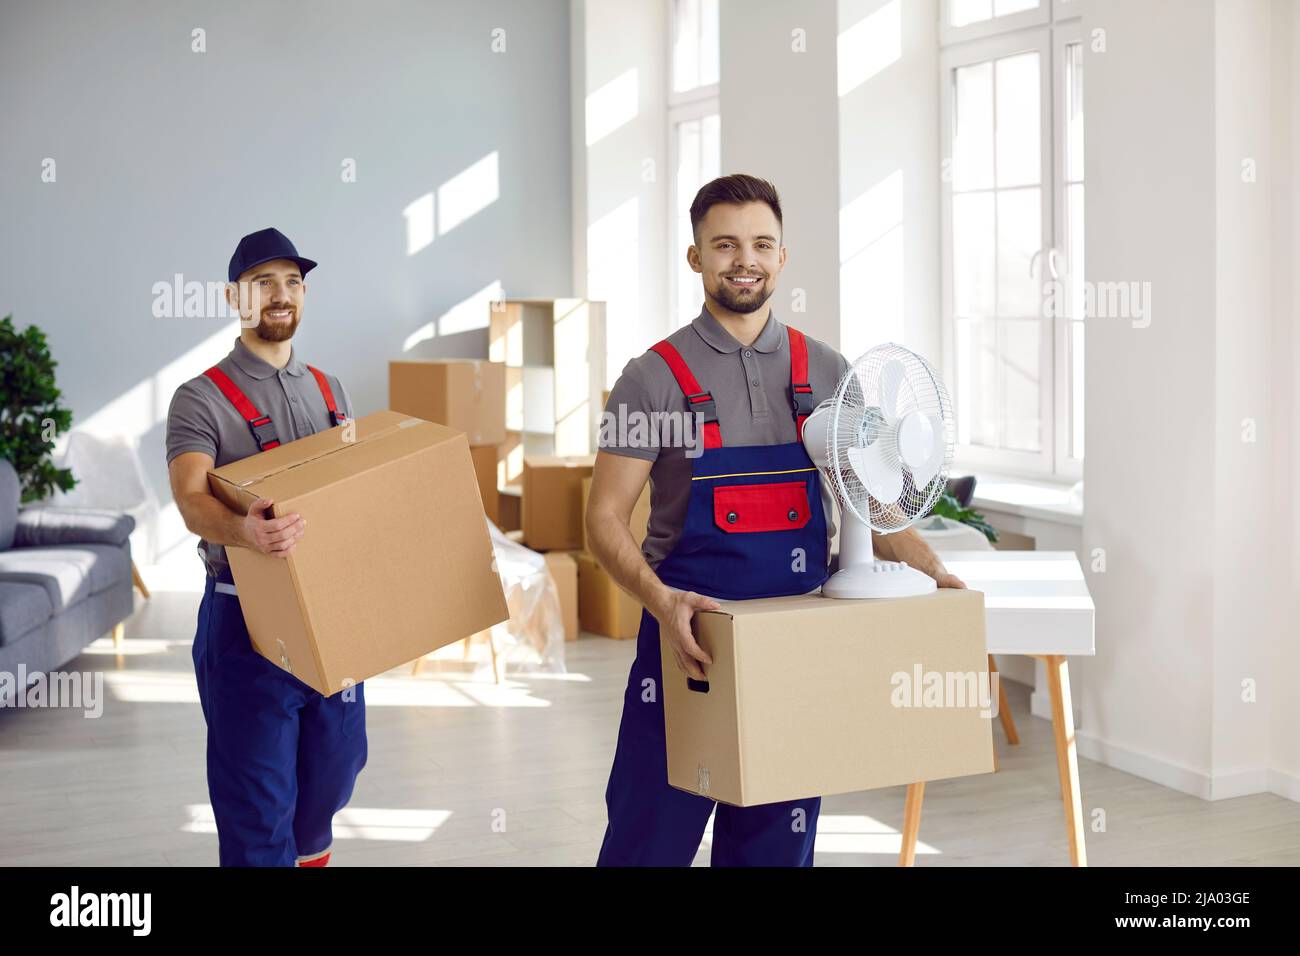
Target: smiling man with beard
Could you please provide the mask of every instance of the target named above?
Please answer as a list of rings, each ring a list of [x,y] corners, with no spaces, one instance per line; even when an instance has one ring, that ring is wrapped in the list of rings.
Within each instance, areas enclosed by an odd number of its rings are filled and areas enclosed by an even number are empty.
[[[206,723],[208,785],[218,833],[220,865],[269,866],[324,866],[330,857],[333,815],[347,803],[367,756],[363,685],[326,698],[256,652],[251,645],[226,553],[226,546],[246,547],[276,558],[287,558],[304,537],[307,523],[297,514],[268,518],[271,499],[258,499],[245,515],[231,511],[208,491],[207,471],[338,425],[353,415],[349,399],[340,381],[298,360],[290,342],[300,323],[306,288],[304,277],[317,263],[299,256],[290,240],[274,228],[244,236],[229,263],[226,297],[241,315],[241,333],[227,357],[177,389],[168,413],[166,446],[173,497],[188,529],[200,537],[199,552],[208,571],[192,653]]]
[[[590,549],[614,579],[639,599],[645,609],[625,694],[616,750],[606,791],[608,825],[597,863],[601,865],[689,865],[696,856],[710,813],[714,814],[711,865],[812,865],[820,798],[744,807],[729,806],[670,786],[667,779],[660,634],[669,662],[706,692],[710,657],[692,635],[693,613],[720,607],[715,599],[740,600],[801,594],[816,590],[827,577],[832,527],[829,497],[801,439],[804,420],[819,402],[832,396],[849,363],[832,347],[778,321],[769,302],[787,260],[780,200],[771,183],[740,173],[714,180],[701,188],[690,209],[694,241],[687,251],[688,264],[701,278],[704,304],[699,316],[627,364],[610,394],[605,408],[655,421],[688,415],[702,420],[703,453],[692,457],[660,436],[640,445],[603,436],[593,471],[586,521]],[[962,587],[919,535],[911,531],[874,539],[875,552],[889,560],[903,560],[935,577],[941,587]],[[630,514],[648,479],[651,485],[651,511],[644,543],[638,547],[629,529]]]

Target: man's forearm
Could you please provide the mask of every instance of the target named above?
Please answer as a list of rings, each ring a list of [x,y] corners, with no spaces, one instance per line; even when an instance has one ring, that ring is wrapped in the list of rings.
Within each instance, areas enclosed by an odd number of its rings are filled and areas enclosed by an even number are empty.
[[[872,534],[873,548],[878,558],[890,561],[903,561],[911,567],[933,577],[946,573],[944,566],[936,553],[914,528],[908,528],[903,531],[886,535]]]
[[[622,588],[632,594],[651,612],[662,605],[671,589],[664,585],[646,562],[627,524],[613,516],[590,522],[588,528],[591,550],[601,565]]]
[[[248,546],[244,534],[244,517],[231,510],[219,500],[210,494],[197,492],[186,496],[178,505],[187,528],[208,542],[225,546]]]

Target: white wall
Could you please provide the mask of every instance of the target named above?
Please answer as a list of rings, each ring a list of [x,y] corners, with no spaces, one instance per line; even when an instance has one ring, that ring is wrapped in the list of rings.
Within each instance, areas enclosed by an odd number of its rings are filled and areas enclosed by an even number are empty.
[[[612,384],[630,357],[640,354],[670,331],[667,216],[669,173],[666,109],[667,71],[667,13],[663,0],[571,0],[574,59],[572,84],[573,146],[575,165],[573,192],[574,250],[574,284],[579,294],[607,302],[607,381]]]
[[[182,272],[188,279],[224,281],[227,261],[242,234],[275,224],[321,265],[312,275],[298,343],[302,356],[341,377],[361,413],[386,404],[386,363],[412,338],[416,354],[486,355],[486,297],[496,282],[511,296],[571,295],[568,5],[566,0],[386,0],[364,5],[342,2],[79,2],[52,0],[38,4],[6,3],[0,28],[0,191],[0,312],[45,328],[58,363],[58,380],[79,426],[94,423],[136,438],[156,491],[167,499],[162,422],[174,387],[228,351],[236,330],[217,319],[154,319],[152,285]],[[457,200],[482,208],[408,256],[406,207],[427,195],[447,213]],[[475,185],[455,177],[494,155],[497,169]],[[191,53],[191,29],[206,29],[207,53]],[[341,182],[341,162],[350,156],[357,162],[357,182]],[[56,159],[57,182],[40,181],[43,158]],[[505,53],[491,50],[495,28],[504,29]]]
[[[1208,795],[1213,660],[1215,383],[1215,246],[1214,9],[1207,0],[1096,0],[1084,15],[1084,31],[1105,30],[1106,53],[1084,53],[1087,207],[1086,264],[1088,281],[1150,281],[1152,288],[1151,324],[1141,329],[1122,319],[1089,321],[1086,332],[1086,431],[1084,549],[1104,549],[1105,573],[1088,573],[1096,609],[1096,658],[1072,660],[1082,715],[1080,751],[1180,788]]]
[[[1278,604],[1277,629],[1271,634],[1276,654],[1269,663],[1271,675],[1300,674],[1300,593],[1300,511],[1294,491],[1300,482],[1300,339],[1300,271],[1294,266],[1300,246],[1300,208],[1295,187],[1300,171],[1300,12],[1287,0],[1274,0],[1269,35],[1274,82],[1273,113],[1272,234],[1272,283],[1275,317],[1271,373],[1275,385],[1274,400],[1273,481],[1268,500],[1273,503],[1282,540],[1279,588],[1273,598]],[[1285,683],[1272,682],[1270,694],[1272,706],[1270,732],[1271,767],[1270,789],[1300,800],[1300,733],[1300,700]]]
[[[1292,42],[1294,31],[1285,3],[1271,0],[1150,0],[1141,4],[1098,0],[1085,10],[1085,109],[1088,195],[1087,280],[1151,282],[1150,327],[1115,319],[1089,320],[1087,331],[1087,440],[1084,550],[1104,549],[1105,572],[1090,569],[1089,583],[1097,606],[1097,657],[1077,663],[1081,754],[1211,799],[1268,789],[1300,798],[1295,769],[1296,706],[1284,676],[1295,671],[1295,602],[1294,457],[1294,306],[1290,250],[1294,232],[1287,180],[1295,174],[1288,127],[1294,122]],[[1242,702],[1242,681],[1258,682],[1258,703]],[[1242,182],[1242,160],[1256,159],[1256,182]],[[1105,53],[1091,49],[1093,29],[1105,30]],[[1255,421],[1256,441],[1243,441],[1243,420]]]
[[[841,349],[852,360],[877,343],[893,340],[918,352],[941,368],[941,288],[940,221],[941,179],[938,41],[939,0],[839,0],[839,164],[841,219]]]
[[[721,162],[723,174],[745,172],[770,180],[781,194],[788,261],[771,304],[779,318],[832,345],[839,347],[840,301],[839,274],[839,116],[836,68],[838,17],[836,0],[809,0],[796,4],[774,0],[721,3]],[[794,52],[795,30],[803,30],[806,52]],[[805,311],[795,311],[801,300]]]
[[[1274,141],[1274,92],[1269,41],[1273,0],[1215,0],[1215,66],[1217,271],[1215,357],[1216,424],[1214,497],[1215,582],[1211,760],[1214,797],[1265,790],[1270,753],[1269,714],[1287,686],[1269,665],[1282,633],[1277,597],[1284,593],[1284,540],[1277,525],[1275,452],[1281,446],[1270,365],[1282,328],[1271,280],[1275,183],[1281,178]],[[1243,701],[1243,680],[1259,684],[1257,701]]]

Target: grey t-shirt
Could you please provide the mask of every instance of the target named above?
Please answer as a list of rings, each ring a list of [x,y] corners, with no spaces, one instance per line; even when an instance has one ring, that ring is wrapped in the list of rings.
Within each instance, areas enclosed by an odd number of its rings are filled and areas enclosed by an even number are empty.
[[[681,534],[689,501],[693,463],[702,439],[691,448],[683,446],[694,437],[676,424],[688,412],[686,398],[664,359],[656,352],[648,351],[628,363],[610,393],[601,427],[599,447],[603,451],[651,461],[651,512],[642,554],[653,568],[672,550]],[[703,390],[712,392],[723,446],[782,444],[796,442],[796,427],[790,399],[790,354],[786,327],[772,314],[752,346],[743,347],[705,308],[695,320],[668,336]],[[831,346],[805,335],[808,353],[808,374],[815,404],[830,398],[849,365],[843,356]],[[833,524],[832,500],[823,480],[823,505],[830,535]],[[655,423],[639,430],[636,422]],[[618,427],[620,414],[627,425]],[[677,413],[665,418],[655,413]]]
[[[315,378],[291,350],[289,362],[280,370],[253,353],[237,338],[233,350],[216,365],[225,373],[261,413],[270,416],[281,444],[331,428],[328,410]],[[167,464],[182,453],[194,451],[211,455],[217,467],[259,453],[256,441],[246,421],[210,379],[201,374],[181,385],[173,396],[168,413],[166,431]],[[217,575],[228,566],[224,547],[200,539],[198,550],[210,574]],[[338,412],[353,418],[353,406],[339,379],[326,373]]]

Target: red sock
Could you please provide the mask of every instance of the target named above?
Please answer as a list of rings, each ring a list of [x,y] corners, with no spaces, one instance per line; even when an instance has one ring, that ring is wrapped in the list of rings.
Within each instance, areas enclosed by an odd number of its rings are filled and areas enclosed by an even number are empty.
[[[308,858],[303,858],[298,860],[296,865],[299,867],[326,867],[329,861],[331,851],[328,850],[319,855]]]

